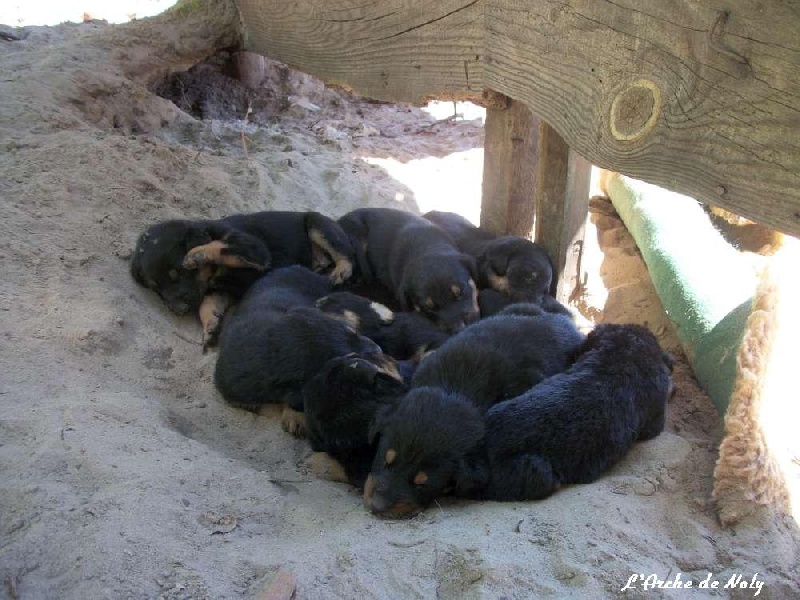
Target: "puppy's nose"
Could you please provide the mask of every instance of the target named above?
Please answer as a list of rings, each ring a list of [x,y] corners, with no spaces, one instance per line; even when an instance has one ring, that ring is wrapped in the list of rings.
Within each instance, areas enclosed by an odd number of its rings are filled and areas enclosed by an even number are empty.
[[[371,509],[372,513],[377,514],[382,513],[388,510],[391,506],[391,502],[384,496],[378,492],[372,494],[370,510]]]

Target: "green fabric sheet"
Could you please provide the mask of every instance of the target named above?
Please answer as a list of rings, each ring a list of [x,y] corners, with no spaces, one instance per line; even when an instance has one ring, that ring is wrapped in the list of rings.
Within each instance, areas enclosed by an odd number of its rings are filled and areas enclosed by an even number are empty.
[[[724,239],[712,225],[701,205],[694,199],[622,176],[612,176],[607,184],[606,189],[617,211],[638,245],[668,316],[676,326],[679,337],[699,382],[712,399],[721,415],[727,408],[736,373],[736,358],[758,279],[754,266]]]

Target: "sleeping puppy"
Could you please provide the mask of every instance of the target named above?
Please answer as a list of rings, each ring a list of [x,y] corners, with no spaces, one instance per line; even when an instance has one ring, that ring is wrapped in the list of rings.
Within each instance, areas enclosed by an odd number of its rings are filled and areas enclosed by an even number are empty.
[[[525,309],[524,314],[502,314],[480,321],[451,338],[421,362],[412,379],[412,387],[436,387],[449,392],[456,392],[484,412],[492,405],[520,394],[547,377],[566,370],[585,338],[568,316],[544,312],[535,305],[516,305]]]
[[[326,453],[340,464],[344,472],[337,477],[328,472],[329,478],[346,481],[361,488],[369,472],[375,453],[376,445],[369,442],[369,428],[375,414],[380,407],[393,404],[408,390],[408,386],[398,374],[398,368],[389,356],[378,354],[352,354],[332,359],[304,387],[304,407],[309,441],[313,451]]]
[[[358,295],[347,292],[335,292],[317,301],[316,306],[323,312],[344,320],[362,335],[368,337],[377,343],[385,353],[399,360],[419,360],[426,353],[436,349],[451,336],[440,329],[429,319],[418,312],[393,312],[383,305]]]
[[[554,375],[522,395],[491,407],[486,416],[486,441],[490,478],[485,497],[497,500],[532,500],[549,496],[563,484],[590,483],[620,460],[637,441],[651,439],[664,429],[665,406],[672,389],[672,360],[660,347],[652,333],[642,326],[603,324],[590,333],[574,365],[564,373]]]
[[[443,493],[453,491],[457,496],[468,497],[485,486],[488,479],[485,454],[482,444],[484,433],[483,415],[479,409],[459,394],[432,387],[419,387],[412,390],[395,405],[380,409],[370,433],[378,439],[371,470],[364,484],[364,504],[374,515],[390,518],[406,518],[416,515]]]
[[[235,314],[226,317],[220,338],[219,352],[213,383],[231,405],[253,409],[272,403],[286,403],[288,408],[283,415],[284,428],[293,433],[302,433],[304,424],[299,412],[303,410],[302,388],[330,359],[351,353],[380,353],[380,348],[369,339],[359,335],[341,320],[332,318],[309,306],[324,289],[330,290],[330,282],[324,277],[297,265],[268,274],[245,294]],[[277,280],[282,285],[272,286]]]
[[[460,250],[474,257],[477,264],[478,277],[477,282],[479,289],[490,288],[502,293],[517,302],[538,302],[541,297],[551,292],[553,272],[552,264],[545,250],[533,242],[518,236],[498,236],[477,227],[463,217],[455,213],[438,211],[430,211],[423,216],[450,235]]]
[[[251,214],[239,214],[216,220],[173,220],[155,224],[140,235],[132,256],[131,274],[138,283],[156,292],[174,313],[183,314],[198,310],[207,295],[224,296],[226,301],[217,303],[212,310],[218,312],[239,299],[252,284],[268,269],[297,264],[321,271],[333,266],[330,275],[332,283],[341,283],[352,274],[354,252],[348,238],[334,220],[314,212],[267,211]]]
[[[452,488],[457,495],[469,496],[486,484],[485,454],[480,447],[483,436],[483,415],[493,405],[521,394],[546,378],[566,370],[585,339],[567,316],[543,312],[534,305],[528,305],[528,315],[499,315],[474,324],[448,341],[422,361],[412,380],[412,390],[394,406],[381,409],[376,415],[371,434],[379,437],[378,448],[364,491],[364,503],[375,515],[392,517],[409,516],[420,511],[435,498]]]
[[[368,280],[376,280],[391,289],[403,309],[420,311],[437,323],[444,331],[455,332],[479,318],[474,280],[475,266],[474,259],[460,252],[446,233],[422,217],[403,211],[385,208],[363,208],[350,212],[339,219],[339,223],[351,239],[356,250],[361,275]]]

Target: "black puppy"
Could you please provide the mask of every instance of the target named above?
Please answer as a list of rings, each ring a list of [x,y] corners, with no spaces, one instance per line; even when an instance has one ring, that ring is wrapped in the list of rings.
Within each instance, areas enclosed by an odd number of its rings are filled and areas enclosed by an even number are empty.
[[[338,462],[344,470],[343,477],[327,473],[329,477],[347,481],[359,487],[364,484],[375,454],[376,444],[369,441],[369,427],[377,410],[381,407],[394,404],[408,390],[408,386],[398,374],[398,368],[392,359],[384,354],[351,354],[330,360],[306,385],[303,391],[308,438],[313,451],[326,453]],[[328,466],[325,461],[314,463]]]
[[[475,267],[474,259],[458,250],[450,237],[439,228],[421,217],[407,212],[385,208],[364,208],[350,212],[339,219],[339,223],[351,238],[357,254],[359,267],[363,278],[376,280],[391,289],[404,310],[418,310],[427,315],[446,331],[456,332],[479,317],[474,279]]]
[[[383,305],[358,295],[347,292],[335,292],[317,301],[316,306],[324,312],[343,319],[361,334],[375,341],[383,351],[398,360],[419,360],[426,353],[436,349],[451,336],[440,329],[428,318],[417,312],[393,312]]]
[[[132,256],[131,274],[138,283],[156,292],[174,313],[183,314],[199,309],[206,295],[222,296],[226,301],[215,303],[212,312],[219,312],[240,298],[253,282],[268,269],[297,264],[320,271],[334,265],[329,277],[336,284],[350,277],[353,268],[354,252],[349,239],[334,220],[314,212],[267,211],[251,214],[239,214],[216,220],[173,220],[155,224],[140,235]],[[204,332],[209,329],[203,320]]]
[[[566,372],[552,376],[522,395],[494,406],[488,411],[485,421],[490,477],[484,496],[498,500],[526,500],[543,498],[553,493],[561,484],[591,483],[623,457],[636,441],[651,439],[664,429],[665,406],[671,392],[672,359],[663,352],[653,334],[643,326],[603,324],[590,333],[578,359]]]
[[[375,514],[394,517],[410,515],[420,511],[433,499],[452,487],[459,495],[469,495],[472,490],[486,486],[486,470],[478,458],[484,455],[478,446],[483,437],[483,414],[493,405],[518,395],[550,376],[566,370],[585,338],[567,316],[543,312],[534,305],[527,305],[527,315],[500,315],[480,321],[452,338],[423,360],[413,378],[411,391],[399,401],[396,407],[379,411],[371,433],[380,436],[377,453],[365,489],[365,503]]]
[[[538,302],[542,296],[551,292],[553,272],[552,264],[545,250],[534,242],[518,236],[497,236],[474,225],[462,216],[455,213],[439,211],[431,211],[422,216],[441,228],[451,236],[460,250],[474,257],[477,264],[478,277],[477,282],[479,289],[491,288],[508,296],[518,302]]]
[[[233,405],[253,409],[272,403],[286,403],[290,410],[284,411],[283,424],[292,433],[302,433],[303,419],[297,413],[303,410],[302,388],[330,359],[350,353],[380,353],[380,348],[369,339],[359,335],[345,323],[309,306],[323,293],[330,291],[330,283],[327,278],[297,265],[269,273],[245,294],[235,314],[226,318],[222,331],[214,378],[215,385],[226,400]]]

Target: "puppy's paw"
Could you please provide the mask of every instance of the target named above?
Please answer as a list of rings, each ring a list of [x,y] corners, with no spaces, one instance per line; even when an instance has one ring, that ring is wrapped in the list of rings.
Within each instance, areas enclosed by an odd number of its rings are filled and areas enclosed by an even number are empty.
[[[203,336],[202,341],[204,354],[211,348],[216,347],[222,327],[222,319],[225,313],[214,312],[209,319],[203,326]]]
[[[195,269],[205,265],[217,265],[235,268],[251,268],[260,271],[265,271],[269,264],[260,264],[246,258],[240,254],[223,241],[216,240],[207,244],[193,248],[185,256],[183,262],[183,267],[187,269]]]
[[[202,266],[213,264],[219,264],[222,250],[226,245],[220,241],[213,241],[213,242],[192,248],[185,256],[183,262],[183,267],[187,269],[196,269]]]
[[[303,412],[296,411],[288,406],[285,406],[281,415],[281,423],[284,430],[297,437],[306,437],[307,433],[306,423],[306,419]]]
[[[301,468],[311,473],[317,477],[331,481],[347,483],[348,479],[343,466],[335,459],[325,452],[314,452],[300,463]]]
[[[334,268],[329,275],[330,281],[335,285],[341,284],[350,279],[353,273],[353,267],[352,262],[347,259],[341,258],[337,260]]]

